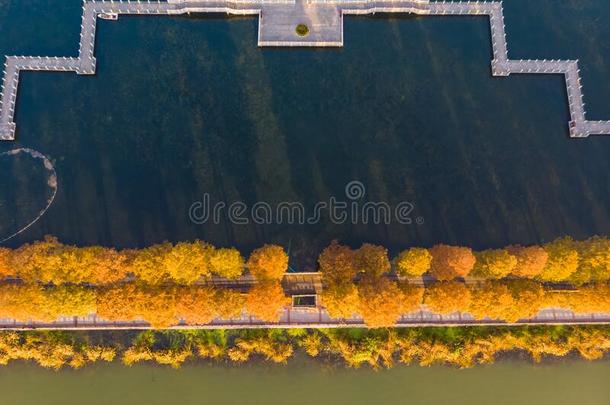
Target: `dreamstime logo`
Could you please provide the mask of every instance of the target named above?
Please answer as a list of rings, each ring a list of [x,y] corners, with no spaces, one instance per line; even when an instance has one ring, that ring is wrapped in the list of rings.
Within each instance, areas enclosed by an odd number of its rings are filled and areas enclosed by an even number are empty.
[[[393,206],[383,201],[363,201],[367,190],[361,181],[350,181],[345,188],[345,195],[348,200],[340,200],[333,196],[327,201],[319,201],[308,211],[302,202],[284,201],[273,205],[267,202],[259,201],[249,206],[240,200],[228,204],[222,201],[212,204],[209,193],[205,193],[202,200],[194,202],[189,208],[189,219],[196,224],[204,224],[209,223],[218,224],[224,221],[239,225],[258,224],[268,225],[273,224],[316,224],[327,218],[332,224],[388,224],[395,222],[405,225],[416,224],[423,224],[424,220],[421,216],[412,217],[415,206],[412,202],[402,201]]]

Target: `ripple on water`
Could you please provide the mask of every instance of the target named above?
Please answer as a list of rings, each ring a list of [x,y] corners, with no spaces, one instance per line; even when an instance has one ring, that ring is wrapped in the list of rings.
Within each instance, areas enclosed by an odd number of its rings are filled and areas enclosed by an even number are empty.
[[[23,232],[36,223],[46,212],[53,202],[58,188],[57,175],[52,163],[46,156],[35,150],[24,148],[19,148],[0,154],[0,180],[0,243],[5,242]]]

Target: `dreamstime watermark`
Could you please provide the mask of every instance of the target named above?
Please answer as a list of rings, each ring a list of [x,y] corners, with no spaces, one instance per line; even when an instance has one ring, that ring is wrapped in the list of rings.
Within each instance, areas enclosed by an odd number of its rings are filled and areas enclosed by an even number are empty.
[[[202,200],[194,202],[189,208],[189,219],[196,224],[219,224],[225,221],[238,225],[259,224],[263,225],[280,224],[306,224],[311,225],[319,223],[324,219],[334,224],[389,224],[394,222],[405,225],[418,224],[423,224],[423,217],[412,215],[415,208],[414,202],[402,201],[393,206],[383,201],[364,201],[366,190],[364,184],[358,181],[350,181],[345,188],[346,199],[340,200],[333,196],[327,201],[320,201],[314,204],[311,210],[307,210],[303,202],[285,201],[274,204],[262,201],[249,205],[241,201],[236,201],[229,204],[221,201],[212,204],[209,193],[205,193]]]

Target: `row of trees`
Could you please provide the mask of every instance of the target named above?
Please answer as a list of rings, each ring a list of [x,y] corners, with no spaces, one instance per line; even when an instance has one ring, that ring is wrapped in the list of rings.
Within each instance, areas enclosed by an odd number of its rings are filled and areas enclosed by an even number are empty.
[[[101,247],[78,247],[61,244],[56,238],[48,237],[44,240],[26,245],[14,250],[0,247],[0,277],[16,277],[28,282],[106,285],[132,278],[151,284],[173,283],[189,285],[214,275],[229,279],[240,277],[246,268],[259,279],[279,280],[287,269],[288,259],[282,248],[274,245],[266,245],[252,253],[247,262],[235,248],[216,248],[205,242],[164,243],[141,249],[118,250]],[[354,251],[334,242],[319,256],[320,270],[339,266],[328,279],[332,284],[340,284],[359,274],[378,275],[389,272],[394,268],[400,276],[415,277],[428,274],[441,281],[471,276],[493,279],[512,277],[554,282],[569,282],[576,285],[610,279],[610,239],[596,236],[583,241],[576,241],[568,236],[540,246],[518,246],[474,252],[468,247],[437,245],[429,249],[414,247],[401,252],[394,260],[394,267],[390,262],[386,251],[383,247],[367,244]]]
[[[134,277],[142,282],[153,285],[171,282],[176,284],[189,285],[213,275],[234,280],[242,275],[246,266],[257,278],[272,279],[279,279],[288,268],[288,259],[282,248],[274,245],[266,245],[254,251],[246,263],[240,252],[233,248],[216,248],[206,242],[198,241],[173,244],[165,243],[151,246],[143,249],[118,250],[99,246],[87,247],[78,247],[62,244],[54,237],[48,237],[41,241],[27,244],[14,250],[0,247],[0,278],[18,278],[28,283],[84,284],[106,285],[126,280]]]
[[[126,366],[142,362],[152,362],[178,368],[187,360],[203,359],[241,363],[253,359],[259,359],[276,363],[286,363],[296,352],[301,351],[312,357],[331,361],[340,360],[349,367],[359,367],[364,364],[376,369],[382,367],[390,368],[397,362],[403,364],[418,363],[423,366],[443,364],[464,368],[494,362],[498,353],[510,351],[527,352],[536,363],[549,356],[562,357],[574,352],[589,360],[601,359],[610,349],[610,328],[606,326],[584,327],[566,327],[547,326],[543,327],[497,328],[421,328],[397,329],[255,330],[175,331],[146,331],[132,337],[128,331],[113,335],[113,339],[109,341],[92,332],[86,334],[58,332],[0,332],[0,364],[5,365],[14,360],[31,360],[46,368],[58,369],[64,366],[79,368],[86,364],[101,361],[112,361],[117,355]]]
[[[246,293],[224,288],[216,288],[209,286],[154,286],[130,283],[98,288],[71,285],[47,286],[32,284],[0,284],[0,318],[9,318],[24,321],[32,320],[44,322],[54,321],[60,317],[83,316],[93,314],[110,321],[124,321],[145,320],[156,328],[164,328],[178,324],[180,320],[191,325],[205,325],[216,319],[235,319],[248,315],[267,322],[277,322],[284,308],[291,304],[278,281],[265,280],[256,284]],[[580,313],[602,312],[610,313],[610,286],[606,284],[592,284],[576,290],[560,291],[546,290],[538,283],[528,280],[491,281],[470,285],[455,281],[439,282],[424,288],[379,277],[368,277],[358,284],[331,284],[323,290],[321,296],[322,304],[333,319],[361,317],[369,327],[393,326],[401,315],[425,309],[441,314],[449,314],[457,312],[469,313],[479,319],[488,318],[511,322],[531,317],[543,308],[565,308]]]
[[[360,315],[368,326],[379,327],[394,325],[400,316],[421,309],[422,303],[435,313],[446,314],[457,312],[467,312],[479,319],[486,318],[505,320],[511,322],[532,316],[545,307],[557,307],[570,308],[578,312],[610,312],[610,288],[607,283],[592,284],[575,292],[546,293],[540,282],[524,278],[497,280],[491,279],[471,286],[454,280],[457,274],[464,276],[469,273],[471,267],[480,276],[485,268],[488,275],[502,267],[506,267],[506,262],[522,262],[525,266],[538,261],[534,252],[543,249],[538,247],[520,248],[522,253],[513,250],[519,258],[502,251],[491,251],[474,254],[465,248],[438,245],[430,249],[413,248],[401,254],[397,260],[398,272],[404,275],[404,269],[417,268],[417,273],[421,275],[429,269],[434,276],[441,281],[434,283],[425,290],[403,281],[395,281],[385,276],[392,268],[387,252],[383,247],[367,244],[356,250],[333,241],[319,256],[319,267],[323,277],[325,287],[321,293],[322,303],[333,318],[349,318]]]
[[[471,248],[445,245],[436,245],[429,249],[419,248],[411,248],[404,251],[396,258],[396,269],[398,274],[408,277],[417,277],[427,273],[439,280],[449,280],[469,276],[491,279],[500,279],[508,277],[514,277],[553,282],[568,282],[579,285],[589,282],[610,280],[610,238],[596,236],[583,241],[576,241],[569,237],[561,238],[541,246],[509,246],[504,249],[492,249],[474,253]]]
[[[290,303],[279,283],[263,282],[256,285],[245,294],[230,289],[205,286],[153,286],[131,283],[127,283],[109,287],[94,288],[69,285],[46,287],[28,284],[5,284],[0,286],[0,317],[26,321],[30,320],[48,322],[56,320],[60,317],[85,316],[93,314],[110,321],[124,321],[145,320],[156,328],[164,328],[177,325],[181,319],[188,324],[207,324],[216,318],[233,319],[241,317],[244,312],[261,320],[271,322],[278,322],[281,311]]]

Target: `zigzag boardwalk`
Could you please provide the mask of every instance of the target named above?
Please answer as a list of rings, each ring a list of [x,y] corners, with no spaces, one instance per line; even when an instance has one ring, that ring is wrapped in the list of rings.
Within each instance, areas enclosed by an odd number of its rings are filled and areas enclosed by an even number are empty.
[[[25,57],[7,56],[6,60],[0,107],[0,140],[14,140],[16,127],[13,122],[20,70],[69,71],[84,75],[95,74],[96,62],[94,55],[96,25],[98,16],[115,20],[120,14],[139,15],[171,15],[218,12],[259,16],[259,46],[306,46],[311,47],[343,45],[343,16],[353,14],[396,13],[410,13],[422,15],[453,16],[487,16],[490,22],[493,56],[492,65],[492,76],[508,76],[512,74],[561,74],[565,76],[567,96],[571,119],[569,129],[571,137],[586,137],[592,134],[610,135],[610,121],[587,121],[577,60],[509,60],[506,38],[502,2],[430,2],[426,0],[197,0],[139,1],[87,1],[83,5],[79,53],[77,58]],[[311,32],[305,37],[299,37],[294,30],[297,23],[308,23]]]

